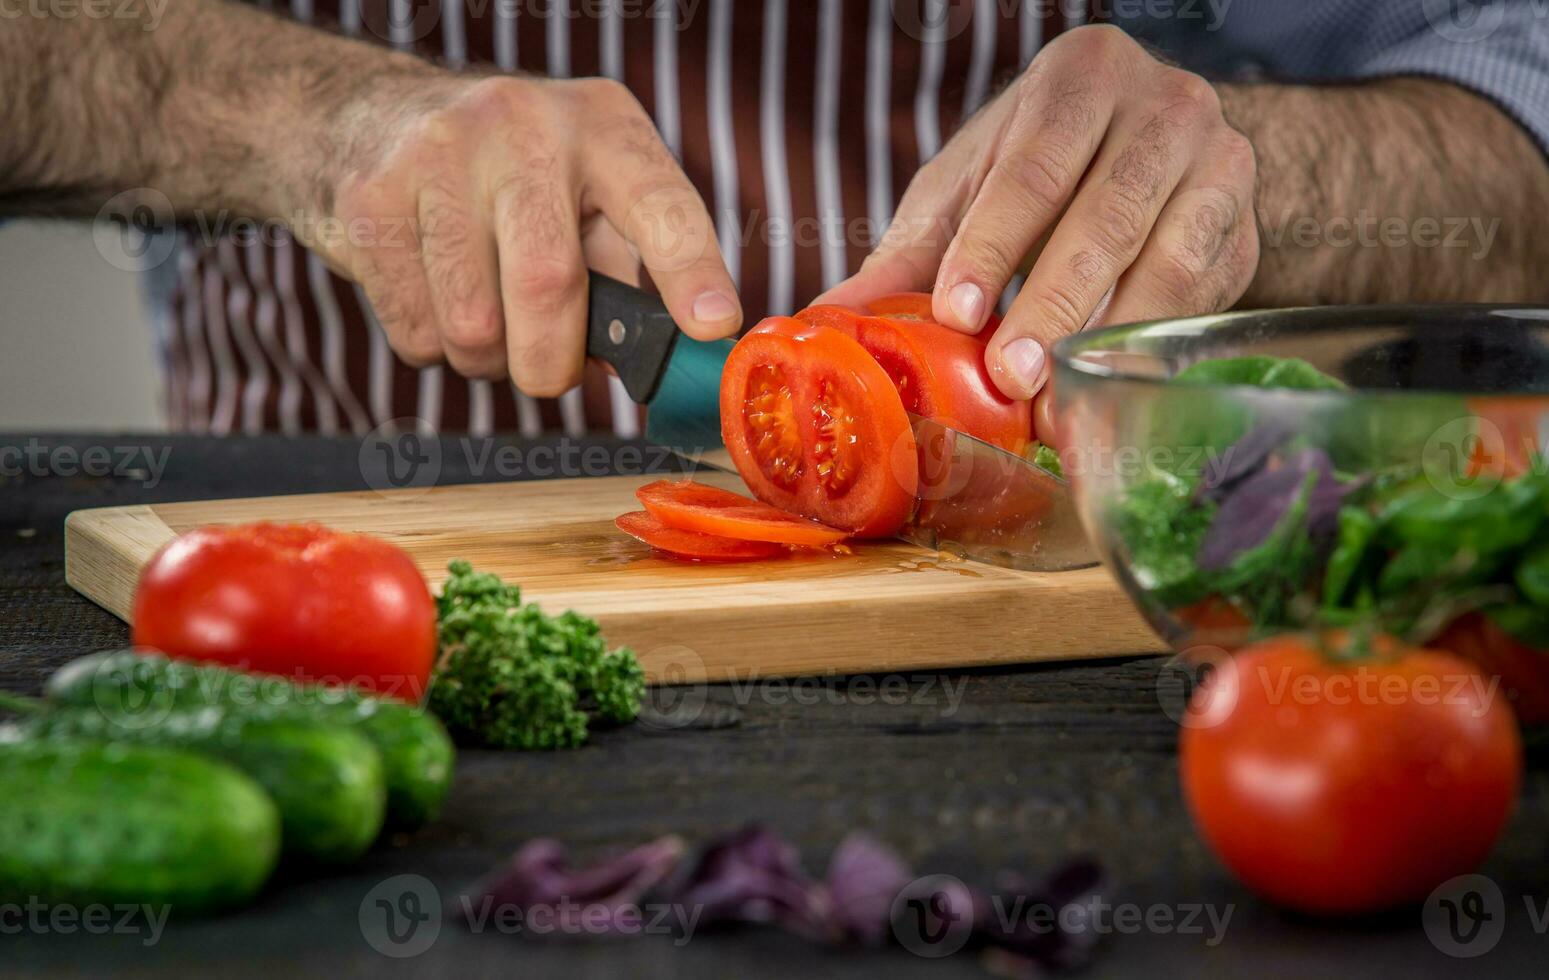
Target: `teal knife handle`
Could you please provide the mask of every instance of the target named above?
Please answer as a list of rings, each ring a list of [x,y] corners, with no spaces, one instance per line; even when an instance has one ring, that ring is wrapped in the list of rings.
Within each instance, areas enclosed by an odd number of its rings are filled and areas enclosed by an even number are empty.
[[[703,342],[682,335],[678,340],[648,411],[646,435],[651,442],[677,449],[691,451],[713,448],[722,445],[719,421],[719,392],[722,369],[733,345],[731,340]]]

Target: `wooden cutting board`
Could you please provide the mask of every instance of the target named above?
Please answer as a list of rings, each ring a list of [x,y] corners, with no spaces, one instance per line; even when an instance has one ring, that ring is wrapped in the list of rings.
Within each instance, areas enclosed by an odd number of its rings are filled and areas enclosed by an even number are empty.
[[[445,579],[447,561],[460,557],[521,585],[524,597],[555,613],[567,607],[597,618],[611,644],[632,646],[653,683],[742,680],[752,677],[895,671],[1159,652],[1165,649],[1102,567],[1051,573],[1014,571],[953,558],[896,541],[858,544],[850,555],[812,555],[777,561],[712,565],[662,559],[613,527],[616,515],[639,507],[632,495],[641,477],[611,477],[304,495],[107,508],[73,512],[66,523],[66,578],[73,588],[127,621],[138,570],[172,536],[200,525],[257,521],[308,521],[385,537],[408,551],[435,588]],[[739,491],[743,487],[733,473],[701,472],[694,478]]]

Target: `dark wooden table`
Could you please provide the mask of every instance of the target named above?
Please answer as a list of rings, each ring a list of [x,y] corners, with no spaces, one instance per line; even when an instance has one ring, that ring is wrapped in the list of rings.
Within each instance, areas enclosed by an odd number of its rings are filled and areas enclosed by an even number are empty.
[[[0,937],[0,974],[255,976],[736,976],[984,976],[974,957],[927,959],[901,950],[832,952],[763,928],[699,934],[680,946],[669,937],[569,941],[473,932],[445,922],[425,953],[390,959],[367,942],[373,888],[399,874],[423,874],[449,908],[471,880],[533,836],[558,836],[583,858],[673,831],[697,842],[749,820],[765,821],[799,844],[815,872],[845,832],[862,828],[898,848],[919,869],[969,877],[1003,866],[1040,870],[1078,853],[1097,854],[1114,878],[1107,901],[1168,909],[1179,918],[1203,904],[1230,918],[1223,933],[1171,929],[1107,935],[1089,976],[1170,976],[1542,975],[1549,944],[1524,901],[1549,902],[1549,756],[1540,743],[1531,748],[1521,807],[1483,870],[1504,893],[1504,932],[1489,953],[1471,960],[1446,956],[1428,939],[1419,909],[1356,925],[1321,924],[1284,914],[1256,900],[1227,877],[1193,834],[1176,785],[1176,730],[1165,707],[1173,690],[1157,657],[901,677],[882,699],[875,685],[833,679],[797,694],[785,686],[707,690],[711,701],[740,702],[741,725],[718,730],[606,732],[580,750],[552,754],[463,751],[450,803],[441,821],[409,838],[383,843],[355,866],[278,882],[251,909],[219,918],[171,924],[152,944],[148,933],[106,935],[27,929]],[[72,592],[64,583],[62,521],[71,509],[132,503],[359,488],[380,477],[352,439],[75,437],[0,436],[0,687],[34,693],[50,670],[78,654],[124,644],[125,625]],[[469,482],[472,454],[450,439],[442,445],[442,482]],[[110,464],[81,472],[90,447],[103,447]],[[166,450],[165,472],[145,460]],[[823,643],[793,631],[792,642]]]

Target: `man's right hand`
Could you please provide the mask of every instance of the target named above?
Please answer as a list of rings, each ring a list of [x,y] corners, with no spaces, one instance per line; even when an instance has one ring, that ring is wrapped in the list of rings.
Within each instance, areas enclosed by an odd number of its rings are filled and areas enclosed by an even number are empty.
[[[584,360],[588,267],[634,282],[643,264],[679,326],[697,340],[732,336],[741,325],[741,309],[705,206],[635,98],[621,85],[604,79],[552,80],[510,76],[469,77],[418,65],[399,76],[367,75],[358,96],[342,104],[326,135],[326,175],[312,193],[335,234],[296,232],[337,270],[361,283],[396,353],[415,367],[445,361],[464,376],[511,380],[529,396],[554,397],[579,383]]]

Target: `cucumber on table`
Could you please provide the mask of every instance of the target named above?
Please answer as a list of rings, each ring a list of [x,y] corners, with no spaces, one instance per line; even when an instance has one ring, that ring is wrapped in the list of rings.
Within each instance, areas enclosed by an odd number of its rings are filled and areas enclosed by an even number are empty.
[[[376,747],[382,759],[387,789],[387,824],[394,829],[413,829],[435,818],[449,790],[455,749],[441,722],[420,707],[343,688],[293,682],[285,678],[252,674],[217,665],[174,660],[161,655],[129,651],[90,654],[60,668],[46,684],[46,697],[55,702],[131,713],[148,718],[171,709],[217,704],[278,717],[308,717],[356,729]]]
[[[330,862],[351,860],[366,851],[381,830],[386,804],[381,758],[371,742],[352,730],[309,718],[244,715],[219,705],[168,711],[155,719],[96,708],[54,707],[0,728],[0,739],[20,741],[82,740],[162,747],[200,753],[229,764],[250,776],[273,800],[279,811],[284,852]]]
[[[274,869],[280,848],[280,820],[274,803],[252,779],[232,767],[200,755],[175,750],[120,744],[51,739],[0,743],[0,900],[91,903],[144,903],[169,907],[174,914],[196,913],[245,903],[258,891]]]

